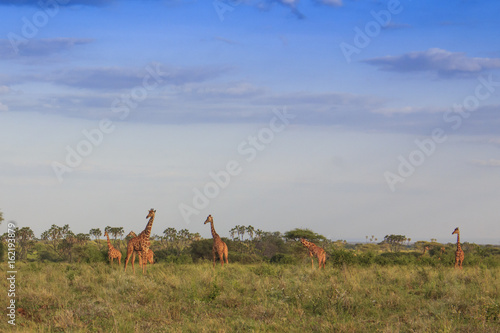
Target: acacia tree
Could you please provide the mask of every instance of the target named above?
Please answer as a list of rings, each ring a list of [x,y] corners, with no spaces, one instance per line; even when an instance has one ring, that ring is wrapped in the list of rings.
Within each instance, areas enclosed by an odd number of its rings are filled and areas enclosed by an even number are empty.
[[[69,238],[75,235],[70,231],[69,225],[67,224],[62,227],[53,224],[50,229],[43,232],[41,236],[42,240],[45,240],[49,244],[50,244],[55,253],[57,253],[61,258],[65,258],[66,251],[71,250],[71,245],[69,248],[68,245],[73,241]],[[67,240],[63,246],[63,240]]]
[[[19,252],[19,259],[26,259],[28,250],[34,246],[35,244],[35,237],[34,233],[31,229],[30,227],[24,227],[20,229],[17,227],[15,228],[16,242],[17,244],[20,249]]]
[[[327,238],[322,235],[316,233],[309,229],[304,229],[296,228],[294,229],[286,232],[284,236],[286,239],[291,240],[295,240],[295,241],[301,238],[307,239],[308,240],[312,242],[323,241]]]
[[[99,239],[102,234],[101,230],[98,228],[93,228],[95,229],[90,229],[89,234],[94,237],[97,243],[98,243]]]
[[[407,240],[406,236],[402,235],[396,235],[390,234],[392,235],[386,235],[384,238],[384,242],[390,245],[390,248],[392,252],[397,252],[405,241]]]

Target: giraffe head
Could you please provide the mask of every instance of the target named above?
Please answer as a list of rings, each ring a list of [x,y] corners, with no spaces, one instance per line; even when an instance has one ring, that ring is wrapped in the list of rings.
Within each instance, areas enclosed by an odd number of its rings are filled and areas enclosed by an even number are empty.
[[[125,238],[133,237],[131,238],[136,237],[137,237],[137,236],[134,231],[131,231]]]
[[[108,233],[109,232],[105,231],[104,236],[108,237]]]
[[[306,239],[300,238],[300,242],[304,245],[307,246],[305,245],[309,242],[305,240]]]
[[[204,223],[205,224],[209,223],[213,223],[213,219],[211,215],[209,215]]]
[[[156,210],[152,209],[150,209],[148,215],[147,214],[146,219],[150,218],[155,216]]]
[[[452,233],[452,235],[455,234],[459,234],[459,228],[458,227],[456,228],[455,229]]]

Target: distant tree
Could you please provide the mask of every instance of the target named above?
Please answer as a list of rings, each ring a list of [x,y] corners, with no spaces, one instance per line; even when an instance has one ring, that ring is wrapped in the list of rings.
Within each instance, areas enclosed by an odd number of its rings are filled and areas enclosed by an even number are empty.
[[[278,253],[287,254],[289,253],[289,249],[283,239],[283,235],[279,232],[265,232],[257,229],[257,240],[255,243],[255,249],[257,253],[269,259]]]
[[[309,229],[303,229],[297,228],[290,231],[285,232],[285,233],[284,237],[289,240],[298,240],[302,238],[306,239],[312,242],[324,241],[327,238],[322,235],[316,233]]]
[[[258,229],[255,231],[256,239],[258,240],[262,239],[263,236],[265,232],[260,229]]]
[[[235,228],[232,228],[229,232],[231,238],[234,242],[236,240],[237,228],[238,227],[233,227]]]
[[[98,228],[93,228],[95,229],[90,229],[89,234],[94,237],[97,242],[102,234],[102,231]]]
[[[27,256],[28,250],[32,248],[35,244],[35,237],[34,233],[31,229],[30,227],[24,227],[20,229],[16,227],[15,229],[16,241],[17,244],[19,248],[19,259],[27,259]]]
[[[177,234],[177,230],[171,226],[163,231],[164,237],[167,242],[174,242],[176,239]]]
[[[78,245],[85,246],[88,241],[90,241],[90,235],[88,234],[80,233],[76,235],[76,244]]]
[[[3,214],[0,210],[0,226],[2,222],[4,220],[3,215]]]
[[[391,234],[393,235],[386,235],[384,238],[384,242],[390,245],[390,248],[392,252],[397,252],[405,241],[407,240],[406,236],[402,235],[395,235]]]
[[[62,252],[62,256],[69,260],[69,262],[73,262],[73,250],[74,246],[77,242],[77,239],[75,235],[72,231],[68,230],[65,234],[64,238],[63,238],[59,247]]]
[[[251,241],[254,239],[255,229],[253,226],[250,225],[246,227],[246,233],[248,234]]]
[[[72,244],[70,238],[75,235],[70,231],[68,223],[62,227],[53,224],[50,229],[43,232],[41,236],[42,240],[46,241],[59,256],[61,258],[66,258],[65,254],[68,249],[68,244]],[[67,239],[64,245],[62,244],[64,239]]]
[[[116,240],[118,236],[122,237],[124,233],[124,228],[122,227],[113,227],[107,232],[110,232],[114,239],[116,244]]]
[[[236,227],[236,231],[241,242],[242,241],[243,241],[244,236],[246,231],[246,227],[241,225],[237,225]]]

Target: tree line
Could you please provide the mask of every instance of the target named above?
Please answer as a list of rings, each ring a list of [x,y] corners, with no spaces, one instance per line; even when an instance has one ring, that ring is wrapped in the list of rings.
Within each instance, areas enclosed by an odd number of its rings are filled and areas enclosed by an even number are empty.
[[[386,235],[380,243],[374,236],[370,237],[366,236],[366,243],[349,243],[344,240],[333,241],[311,230],[298,228],[282,233],[278,231],[271,232],[257,229],[252,226],[235,225],[229,232],[229,238],[222,237],[228,246],[230,262],[252,263],[266,261],[276,263],[294,263],[307,257],[307,252],[298,241],[302,237],[324,248],[328,255],[327,263],[338,265],[347,264],[408,264],[413,263],[435,265],[453,262],[456,243],[442,244],[433,239],[429,242],[419,241],[410,244],[410,239],[403,235]],[[103,230],[96,228],[90,229],[88,233],[73,233],[68,224],[60,226],[54,224],[37,238],[30,227],[15,228],[16,248],[16,256],[18,260],[62,262],[94,262],[107,261],[107,241],[103,234],[107,232],[114,247],[125,253],[130,235],[126,235],[123,227],[106,226]],[[213,238],[204,239],[197,233],[192,233],[186,229],[177,230],[169,226],[159,235],[151,235],[151,248],[154,252],[156,261],[179,263],[188,263],[211,259]],[[500,246],[482,246],[465,242],[462,247],[467,254],[465,264],[485,262],[488,266],[500,264]],[[1,235],[0,258],[4,260],[7,234]],[[0,210],[0,224],[3,218]]]

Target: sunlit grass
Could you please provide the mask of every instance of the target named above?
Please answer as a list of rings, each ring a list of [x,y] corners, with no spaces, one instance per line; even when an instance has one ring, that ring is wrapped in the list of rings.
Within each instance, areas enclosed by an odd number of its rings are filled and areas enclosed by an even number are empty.
[[[18,263],[17,306],[27,311],[25,316],[17,315],[17,331],[50,332],[171,332],[211,332],[258,331],[275,332],[291,331],[318,332],[500,332],[500,268],[467,267],[461,270],[445,267],[389,266],[385,267],[374,265],[368,267],[346,266],[339,268],[328,266],[325,270],[311,269],[310,265],[231,264],[213,269],[210,263],[181,265],[161,264],[149,266],[145,277],[138,269],[135,274],[120,267],[102,263],[91,264],[41,263]],[[12,329],[5,318],[0,324],[0,332]],[[6,281],[2,281],[2,288],[6,289]]]

